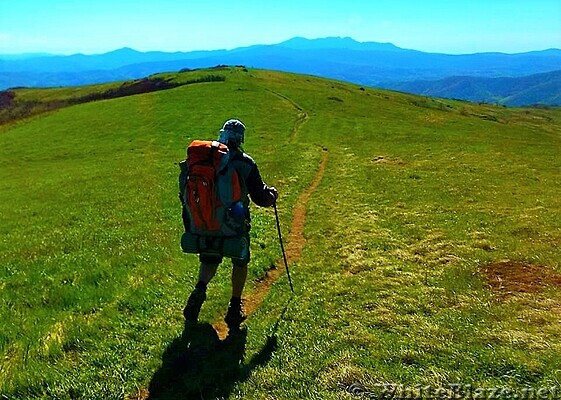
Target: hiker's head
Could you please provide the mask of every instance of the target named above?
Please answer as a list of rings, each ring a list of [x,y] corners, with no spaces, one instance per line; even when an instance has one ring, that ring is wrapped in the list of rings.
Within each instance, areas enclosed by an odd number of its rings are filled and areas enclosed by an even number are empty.
[[[230,119],[224,123],[223,127],[220,131],[220,136],[218,140],[220,142],[227,145],[233,145],[237,147],[244,143],[244,138],[245,126],[240,120],[236,119]]]

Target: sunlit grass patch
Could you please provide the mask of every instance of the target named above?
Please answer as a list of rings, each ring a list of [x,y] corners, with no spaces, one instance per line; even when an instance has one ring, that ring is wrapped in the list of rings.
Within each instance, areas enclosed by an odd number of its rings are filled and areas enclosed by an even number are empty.
[[[11,398],[121,398],[147,394],[149,387],[194,388],[193,382],[204,382],[204,395],[241,398],[352,398],[345,388],[356,382],[369,386],[383,383],[438,386],[451,382],[520,387],[559,384],[559,298],[555,277],[560,273],[559,150],[561,115],[558,110],[514,109],[432,99],[368,89],[312,77],[238,68],[163,75],[180,82],[211,73],[222,73],[227,79],[134,96],[79,105],[0,128],[0,315],[5,329],[0,330],[0,392]],[[214,139],[225,119],[238,116],[248,125],[246,149],[256,160],[266,181],[278,188],[281,225],[287,241],[296,203],[315,178],[324,153],[328,151],[325,173],[306,203],[302,256],[290,266],[296,294],[290,294],[286,276],[281,276],[247,323],[248,331],[235,353],[218,352],[198,375],[191,351],[180,350],[197,339],[204,340],[209,323],[223,318],[230,294],[230,264],[225,261],[212,282],[202,312],[199,336],[189,336],[183,325],[182,308],[197,278],[198,257],[181,253],[178,241],[182,230],[177,192],[177,164],[192,138]],[[246,295],[281,257],[273,210],[252,208],[252,260]],[[536,291],[513,291],[498,269],[493,276],[502,278],[502,286],[493,285],[484,270],[507,260],[517,266],[544,266],[548,273],[529,283]],[[174,387],[173,361],[187,356],[179,385]],[[219,363],[230,374],[225,379],[211,367]],[[51,93],[54,97],[78,95],[72,91]]]

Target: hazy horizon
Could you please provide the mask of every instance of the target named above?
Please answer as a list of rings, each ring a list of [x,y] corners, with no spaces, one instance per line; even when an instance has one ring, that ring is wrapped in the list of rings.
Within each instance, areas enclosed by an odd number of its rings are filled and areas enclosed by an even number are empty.
[[[540,0],[529,2],[520,0],[470,1],[429,0],[422,2],[407,0],[397,2],[382,0],[366,2],[357,0],[304,0],[295,4],[264,1],[218,0],[210,4],[185,2],[178,0],[144,1],[121,0],[75,1],[54,0],[47,2],[36,0],[21,0],[17,2],[0,2],[0,54],[11,55],[30,53],[45,53],[61,55],[80,54],[100,54],[127,47],[140,51],[162,51],[166,52],[229,49],[261,44],[276,44],[295,37],[314,39],[328,37],[350,37],[361,42],[391,43],[399,47],[427,52],[453,54],[469,54],[487,52],[517,53],[561,47],[561,2],[554,0]]]
[[[79,52],[75,53],[62,53],[40,52],[16,53],[0,53],[0,56],[17,58],[18,57],[41,56],[52,56],[93,55],[100,55],[126,49],[131,49],[131,50],[143,53],[150,52],[164,52],[168,53],[181,52],[185,53],[199,51],[208,51],[233,50],[238,48],[263,45],[276,45],[295,38],[301,38],[303,37],[296,36],[274,43],[256,43],[245,46],[242,46],[234,48],[205,49],[187,50],[170,50],[166,51],[157,49],[147,50],[142,50],[127,46],[108,50],[103,52],[87,53],[83,53]],[[561,50],[561,46],[549,48],[535,49],[518,52],[502,52],[498,51],[466,53],[456,53],[434,52],[435,53],[461,55],[492,53],[517,54],[529,52],[552,50]],[[400,48],[409,50],[424,51],[419,49],[406,48],[394,43],[390,43]],[[334,37],[324,37],[322,38],[305,38],[303,39],[311,40],[331,38],[336,38]],[[376,41],[368,41],[362,42],[352,38],[350,38],[360,43],[372,43]],[[338,37],[342,39],[350,37]],[[378,43],[387,43],[389,42],[375,42]],[[431,53],[429,50],[425,52]]]

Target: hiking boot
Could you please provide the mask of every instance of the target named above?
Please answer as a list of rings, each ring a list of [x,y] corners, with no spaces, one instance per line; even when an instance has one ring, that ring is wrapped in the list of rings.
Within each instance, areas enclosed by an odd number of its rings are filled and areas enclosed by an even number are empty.
[[[206,299],[206,290],[199,288],[195,288],[191,294],[183,311],[184,316],[187,322],[193,323],[197,323],[200,310],[202,305]]]
[[[239,329],[240,325],[247,317],[243,311],[241,302],[234,304],[230,303],[227,313],[224,319],[230,330],[234,330]]]

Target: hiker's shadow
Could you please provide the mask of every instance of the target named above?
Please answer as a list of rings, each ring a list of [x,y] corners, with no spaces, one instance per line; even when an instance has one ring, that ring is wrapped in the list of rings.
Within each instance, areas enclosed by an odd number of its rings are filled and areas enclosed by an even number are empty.
[[[209,323],[195,325],[186,324],[182,335],[173,341],[164,353],[162,367],[154,374],[149,387],[149,399],[176,399],[227,398],[236,384],[246,380],[253,369],[258,366],[266,364],[270,359],[277,346],[276,335],[271,335],[263,347],[248,363],[244,364],[247,328],[230,333],[222,342],[213,328]]]

